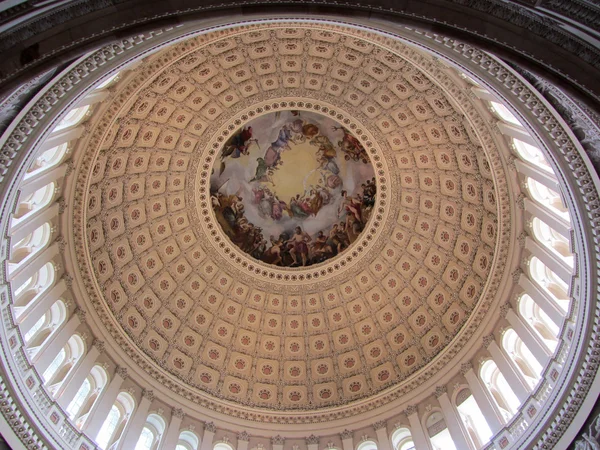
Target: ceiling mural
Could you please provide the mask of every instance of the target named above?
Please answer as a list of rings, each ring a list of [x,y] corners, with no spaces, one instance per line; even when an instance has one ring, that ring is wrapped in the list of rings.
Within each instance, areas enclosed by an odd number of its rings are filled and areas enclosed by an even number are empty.
[[[395,40],[393,51],[375,37],[333,26],[264,24],[191,38],[147,58],[110,98],[89,137],[74,193],[86,215],[74,218],[78,257],[89,298],[108,331],[146,373],[170,389],[208,408],[219,409],[222,398],[240,407],[227,409],[229,415],[248,414],[258,420],[289,420],[256,415],[254,411],[315,411],[343,416],[341,407],[388,392],[385,402],[405,395],[419,383],[412,375],[423,372],[422,381],[443,369],[475,330],[500,283],[507,246],[507,203],[503,167],[483,123],[447,67]]]
[[[234,244],[254,258],[269,264],[287,267],[306,266],[323,262],[341,253],[357,240],[366,226],[375,205],[376,195],[375,173],[368,155],[359,140],[347,129],[334,120],[316,113],[294,110],[285,110],[264,115],[249,122],[230,137],[221,150],[211,177],[211,201],[217,221]]]

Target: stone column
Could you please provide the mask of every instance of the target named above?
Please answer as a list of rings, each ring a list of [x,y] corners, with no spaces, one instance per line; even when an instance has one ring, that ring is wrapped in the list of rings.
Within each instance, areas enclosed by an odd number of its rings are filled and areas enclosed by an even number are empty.
[[[554,254],[550,252],[550,250],[543,246],[533,239],[527,236],[526,241],[526,247],[531,253],[533,255],[540,259],[543,263],[568,285],[570,284],[573,270],[566,262]]]
[[[563,311],[549,296],[546,292],[528,278],[525,274],[521,273],[519,279],[518,283],[533,300],[548,316],[559,328],[563,326],[562,325],[565,315]]]
[[[528,162],[517,159],[513,162],[515,162],[515,166],[518,172],[537,181],[541,184],[556,192],[560,192],[560,188],[555,176],[539,168]]]
[[[11,237],[11,242],[17,242],[24,238],[45,223],[50,221],[57,216],[58,216],[60,207],[58,203],[54,201],[54,203],[41,209],[42,210],[37,211],[29,217],[15,224],[11,229],[10,235]]]
[[[61,279],[54,286],[47,290],[38,297],[33,299],[31,304],[27,307],[25,311],[19,318],[19,326],[22,335],[25,335],[37,322],[65,292],[67,288],[65,281]]]
[[[132,417],[126,426],[115,450],[125,450],[134,449],[138,441],[147,418],[149,409],[151,404],[154,399],[154,395],[153,391],[144,389],[142,392],[142,396],[139,404],[135,410]]]
[[[502,350],[498,346],[494,340],[492,335],[484,337],[484,342],[498,368],[519,400],[521,404],[525,402],[529,396],[530,388],[526,383],[518,372],[514,364]]]
[[[159,450],[171,450],[176,448],[179,439],[181,423],[184,417],[183,409],[177,408],[173,408],[172,410],[171,419],[167,431],[163,440],[159,447]]]
[[[376,433],[378,444],[378,450],[393,450],[387,431],[386,421],[379,421],[373,424],[373,429],[374,427]]]
[[[466,434],[462,425],[462,420],[456,408],[452,403],[447,394],[446,387],[444,386],[436,388],[436,396],[440,404],[445,421],[453,441],[457,449],[474,449],[472,442]]]
[[[412,438],[416,449],[421,450],[432,450],[429,437],[426,434],[423,428],[419,417],[418,410],[416,406],[408,406],[405,412],[407,416],[409,421]]]
[[[96,438],[118,395],[123,382],[127,377],[127,370],[123,368],[117,367],[112,379],[107,387],[96,402],[90,411],[87,419],[82,427],[82,431],[86,433],[90,438],[96,439]]]
[[[48,137],[40,146],[40,153],[58,146],[64,143],[77,139],[82,136],[85,129],[84,125],[80,125],[75,127],[69,128],[55,132],[52,132]]]
[[[204,432],[200,446],[200,450],[212,450],[213,442],[214,437],[216,432],[216,427],[213,422],[209,422],[204,424]]]
[[[244,432],[239,433],[237,437],[237,450],[247,450],[249,445],[250,436],[249,435],[246,431],[242,431]]]
[[[537,217],[547,224],[552,228],[564,236],[569,238],[571,225],[563,219],[550,212],[538,204],[528,198],[524,198],[524,209],[533,216]]]
[[[35,354],[32,359],[32,363],[41,376],[47,368],[48,368],[54,359],[65,345],[85,318],[85,312],[79,309],[76,309],[67,322],[61,325],[61,327],[48,337]]]
[[[271,439],[272,446],[272,450],[283,450],[285,439],[278,435]]]
[[[527,324],[523,320],[520,316],[516,314],[514,310],[511,307],[506,314],[506,318],[515,331],[531,352],[542,367],[545,367],[552,354],[552,353],[545,343],[538,338]]]
[[[28,256],[24,259],[31,258],[33,259],[14,265],[16,264],[9,262],[9,274],[8,278],[12,285],[17,287],[22,285],[34,274],[39,271],[40,268],[60,253],[58,244],[54,243],[49,246],[41,250],[36,254],[32,256]]]
[[[306,440],[307,450],[318,450],[319,439],[318,437],[314,435],[310,435]]]
[[[503,428],[503,420],[501,415],[492,401],[489,396],[489,394],[473,370],[471,363],[464,363],[461,367],[461,371],[467,382],[470,390],[486,421],[492,432],[495,434]]]
[[[93,368],[99,356],[104,351],[104,342],[95,339],[84,358],[81,358],[76,368],[69,373],[55,395],[58,403],[65,410],[74,398],[83,383]]]
[[[52,182],[57,180],[65,176],[67,169],[67,164],[60,164],[41,173],[38,176],[32,177],[24,181],[20,186],[20,198],[24,198],[28,195],[33,193],[39,189],[46,186]]]
[[[354,450],[353,437],[353,433],[347,429],[340,433],[340,437],[342,441],[343,450]]]

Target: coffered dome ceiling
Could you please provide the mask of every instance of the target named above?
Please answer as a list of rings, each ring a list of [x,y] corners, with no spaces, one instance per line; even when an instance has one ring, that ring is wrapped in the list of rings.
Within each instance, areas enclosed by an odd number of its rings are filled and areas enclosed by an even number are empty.
[[[106,330],[148,376],[204,407],[265,420],[271,410],[317,410],[334,416],[359,403],[368,409],[397,399],[441,371],[468,341],[486,315],[504,273],[510,235],[510,210],[503,166],[486,121],[482,120],[456,72],[420,50],[374,33],[321,23],[292,22],[242,26],[189,38],[145,59],[94,113],[89,138],[77,169],[74,224],[75,246],[85,289]]]

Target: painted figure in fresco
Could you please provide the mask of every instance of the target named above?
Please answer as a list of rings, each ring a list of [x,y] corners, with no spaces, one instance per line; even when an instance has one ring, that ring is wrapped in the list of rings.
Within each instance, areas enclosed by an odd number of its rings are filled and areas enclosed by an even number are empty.
[[[277,239],[276,240],[274,236],[270,236],[271,247],[264,252],[263,255],[262,260],[267,263],[275,265],[280,265],[282,261],[282,250],[284,243],[282,239]],[[261,259],[260,257],[256,259]]]
[[[303,232],[300,226],[296,226],[294,234],[287,242],[290,253],[293,259],[293,265],[299,265],[298,259],[299,255],[302,261],[302,266],[306,266],[309,251],[308,244],[312,239],[306,232]]]
[[[312,251],[316,260],[320,262],[325,259],[329,255],[331,255],[333,251],[331,247],[328,243],[329,239],[325,235],[321,229],[318,233],[312,245]]]
[[[267,167],[274,167],[280,164],[281,154],[284,151],[290,149],[289,142],[296,143],[292,138],[294,133],[290,125],[286,124],[281,128],[279,132],[278,137],[270,146],[265,153],[264,160]]]
[[[250,181],[268,182],[275,185],[272,179],[268,166],[266,162],[263,158],[260,157],[256,159],[258,164],[257,166],[255,175]]]
[[[342,141],[338,141],[338,145],[345,154],[345,160],[361,161],[366,164],[369,160],[368,156],[366,152],[361,144],[357,138],[351,134],[349,130],[344,127],[340,127],[334,126],[332,130],[341,130],[344,134]]]
[[[376,202],[377,191],[375,177],[365,176],[368,171],[359,166],[370,159],[358,140],[345,127],[333,125],[334,135],[343,137],[334,144],[318,125],[291,113],[293,117],[278,129],[247,126],[235,133],[225,145],[220,156],[222,165],[220,173],[211,180],[211,202],[216,218],[234,245],[254,258],[273,265],[285,267],[306,266],[323,262],[342,252],[356,241],[366,226]],[[303,142],[310,144],[314,150],[309,153],[317,163],[310,172],[306,170],[303,191],[292,195],[288,203],[279,199],[273,178],[275,171],[283,170],[284,152]],[[245,164],[256,159],[255,176],[239,178],[248,170]],[[269,142],[274,130],[278,134],[263,154],[257,142]],[[222,176],[225,162],[234,166],[226,181]],[[308,233],[302,225],[305,220],[310,220],[314,232]],[[304,167],[285,167],[286,171],[304,170]],[[319,180],[314,184],[310,184],[314,173]],[[281,123],[278,115],[275,123]],[[328,213],[320,215],[325,208]],[[241,159],[244,155],[251,158]]]
[[[221,159],[220,174],[222,174],[226,167],[225,159],[229,157],[235,159],[240,158],[241,155],[248,155],[249,151],[249,147],[252,142],[256,143],[258,145],[258,139],[252,139],[253,133],[252,126],[244,128],[230,138],[228,142],[225,145],[221,153]]]
[[[308,217],[308,215],[302,207],[302,201],[300,198],[300,194],[297,194],[296,197],[292,197],[290,201],[290,209],[292,212],[293,217]]]

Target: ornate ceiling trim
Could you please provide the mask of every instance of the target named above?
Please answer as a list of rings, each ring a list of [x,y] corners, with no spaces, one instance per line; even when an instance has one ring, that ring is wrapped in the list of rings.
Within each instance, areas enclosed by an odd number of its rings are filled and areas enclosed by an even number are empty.
[[[579,248],[579,256],[589,264],[580,266],[582,303],[580,308],[586,313],[578,316],[578,328],[574,336],[577,343],[575,350],[568,358],[572,368],[561,376],[560,388],[555,390],[550,400],[554,406],[546,409],[547,421],[529,429],[519,442],[531,441],[541,436],[536,448],[552,448],[569,428],[592,385],[600,362],[592,349],[588,354],[584,349],[597,347],[600,337],[590,329],[591,323],[599,317],[599,312],[592,293],[597,292],[598,268],[598,255],[594,253],[593,246],[598,244],[597,239],[591,232],[600,225],[596,213],[600,208],[598,201],[598,178],[591,168],[588,158],[582,158],[583,152],[575,137],[566,127],[565,123],[555,117],[546,104],[530,91],[530,87],[496,60],[483,52],[461,43],[441,39],[437,36],[425,34],[424,40],[438,41],[455,50],[471,70],[487,73],[495,85],[509,90],[518,102],[522,102],[521,113],[531,120],[538,119],[548,134],[551,148],[563,155],[564,160],[557,161],[563,173],[567,171],[569,189],[580,190],[582,208],[575,208],[574,199],[569,199],[569,209],[579,217],[581,226],[576,230]],[[88,70],[93,70],[98,60],[91,58],[68,78],[63,79],[62,86],[58,86],[38,103],[33,109],[23,114],[20,126],[10,129],[13,133],[3,151],[1,162],[6,170],[11,164],[23,158],[24,145],[38,134],[37,125],[46,126],[47,122],[38,119],[52,109],[52,103],[65,96],[67,92],[82,81],[81,76],[89,74]],[[555,418],[559,400],[568,392],[567,407],[563,408]],[[18,179],[6,177],[1,181],[5,188],[14,187]],[[28,446],[34,445],[30,439],[38,430],[31,429],[23,438]],[[15,420],[10,411],[2,409],[6,419]],[[585,354],[582,361],[574,362],[574,354]],[[9,217],[5,210],[13,204],[7,201],[4,205],[5,213],[1,217]],[[17,409],[21,408],[26,402],[17,399]],[[27,421],[10,423],[15,426],[24,425]],[[515,436],[520,436],[521,431],[515,430]],[[104,56],[113,57],[108,50]],[[591,268],[589,273],[585,272],[586,267]],[[6,360],[5,364],[11,365],[11,361]],[[118,53],[120,48],[112,48]],[[597,272],[591,273],[593,266]],[[8,344],[3,340],[3,348]]]
[[[185,388],[173,373],[167,373],[138,352],[133,339],[124,337],[119,326],[115,327],[111,312],[102,297],[93,273],[91,262],[82,247],[77,247],[76,254],[82,270],[87,293],[100,318],[120,347],[126,349],[127,356],[155,378],[158,383],[202,407],[246,420],[271,422],[284,424],[313,423],[347,418],[391,402],[403,404],[407,395],[445,368],[467,342],[471,336],[481,330],[481,322],[490,319],[490,309],[504,279],[508,278],[506,263],[510,254],[510,236],[511,210],[508,187],[504,176],[505,166],[498,152],[488,124],[480,117],[469,96],[457,87],[445,72],[444,67],[401,42],[361,29],[351,29],[333,24],[324,24],[314,21],[310,30],[320,29],[349,34],[396,53],[422,71],[460,104],[476,134],[481,141],[488,158],[500,209],[497,234],[499,238],[494,254],[490,277],[484,289],[485,293],[458,337],[436,357],[434,361],[416,374],[412,375],[402,385],[388,388],[380,395],[367,399],[355,401],[348,407],[336,406],[335,410],[328,412],[316,411],[305,417],[305,412],[272,415],[268,410],[257,412],[215,401],[199,392]],[[132,81],[116,96],[85,144],[86,148],[99,148],[109,132],[113,118],[121,115],[123,106],[129,106],[131,97],[149,83],[170,64],[181,60],[188,54],[200,47],[214,41],[224,41],[227,37],[265,28],[306,27],[304,22],[277,22],[269,24],[250,24],[218,31],[213,35],[202,35],[196,43],[189,40],[177,45],[139,70],[138,78]],[[87,221],[77,213],[85,210],[89,186],[88,176],[96,158],[95,153],[89,152],[81,162],[74,197],[74,233],[76,242],[82,242],[86,233],[82,226]],[[340,281],[339,277],[324,281],[313,281],[309,290],[325,289]],[[375,139],[386,156],[387,164],[391,164],[393,151],[387,141]],[[320,108],[335,108],[339,111],[344,111],[337,105],[321,105],[318,100],[306,99]],[[358,109],[351,117],[362,117],[368,120]],[[225,127],[227,123],[218,122],[213,128]],[[363,142],[368,143],[374,139],[366,135]],[[276,99],[276,103],[281,103],[282,99]],[[383,242],[373,246],[383,246]]]

